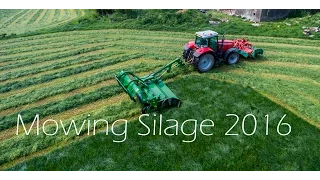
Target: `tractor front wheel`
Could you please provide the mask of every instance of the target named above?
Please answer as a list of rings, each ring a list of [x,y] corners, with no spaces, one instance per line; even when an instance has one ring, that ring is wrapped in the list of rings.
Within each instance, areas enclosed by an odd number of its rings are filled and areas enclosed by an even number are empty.
[[[199,57],[200,58],[195,58],[194,65],[198,71],[199,73],[200,71],[200,73],[209,71],[213,66],[215,62],[215,59],[213,55],[211,54],[204,54]]]
[[[236,52],[232,52],[227,56],[227,60],[226,58],[228,64],[230,65],[235,64],[237,64],[239,61],[240,57],[238,53]]]

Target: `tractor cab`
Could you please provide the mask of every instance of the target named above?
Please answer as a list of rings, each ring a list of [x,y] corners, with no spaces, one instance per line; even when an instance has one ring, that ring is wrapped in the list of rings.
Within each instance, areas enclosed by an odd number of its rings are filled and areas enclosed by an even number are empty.
[[[212,50],[217,51],[218,39],[218,33],[214,31],[208,30],[204,31],[202,31],[194,33],[196,34],[195,42],[194,40],[195,45],[199,48],[206,47],[210,47]]]
[[[208,30],[204,31],[196,32],[196,37],[194,42],[196,47],[199,48],[204,48],[208,47],[216,53],[216,54],[221,55],[223,55],[221,54],[234,46],[234,44],[233,40],[226,40],[224,39],[224,35],[220,36],[218,36],[218,33],[214,31],[210,30]]]

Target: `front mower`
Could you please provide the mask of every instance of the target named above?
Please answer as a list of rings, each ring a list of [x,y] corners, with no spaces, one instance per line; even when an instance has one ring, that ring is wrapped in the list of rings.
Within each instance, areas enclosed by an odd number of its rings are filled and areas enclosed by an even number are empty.
[[[116,75],[116,79],[119,84],[123,89],[129,96],[133,101],[138,101],[142,106],[142,114],[162,109],[176,106],[179,107],[181,103],[180,99],[163,83],[160,79],[164,73],[169,73],[173,67],[181,67],[185,64],[181,58],[177,58],[166,65],[157,71],[146,76],[140,77],[137,76],[131,72],[121,71]]]

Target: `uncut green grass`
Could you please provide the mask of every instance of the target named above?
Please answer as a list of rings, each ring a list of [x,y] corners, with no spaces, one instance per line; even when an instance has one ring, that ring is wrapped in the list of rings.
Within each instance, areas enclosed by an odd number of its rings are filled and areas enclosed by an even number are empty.
[[[181,123],[186,119],[194,118],[200,121],[208,118],[214,120],[215,126],[212,130],[213,136],[205,136],[198,134],[197,139],[192,143],[182,143],[182,140],[191,140],[180,132],[178,136],[161,136],[157,135],[143,136],[137,136],[138,132],[143,133],[146,129],[137,121],[129,123],[127,141],[123,143],[115,143],[111,141],[117,137],[102,133],[74,142],[67,146],[56,150],[43,156],[37,157],[14,166],[9,170],[320,170],[320,145],[318,141],[320,134],[319,130],[280,106],[262,96],[250,87],[208,79],[205,74],[199,75],[186,75],[179,79],[167,84],[183,101],[183,105],[179,108],[174,108],[162,111],[163,120],[172,118],[176,119]],[[240,136],[225,136],[225,132],[234,124],[235,119],[224,116],[229,113],[235,113],[241,117],[252,112],[257,118],[257,132],[251,136],[245,136],[241,131],[241,122],[232,131]],[[292,132],[287,136],[281,136],[276,133],[277,123],[284,114],[288,114],[284,121],[292,126]],[[269,125],[269,135],[265,136],[265,114],[269,114],[270,118]],[[253,125],[251,120],[247,120],[245,128],[249,132]],[[191,132],[193,125],[187,125],[185,130]],[[145,121],[151,127],[153,117]],[[94,117],[109,118],[102,113]],[[171,125],[165,122],[163,127]],[[285,132],[286,128],[281,130]]]

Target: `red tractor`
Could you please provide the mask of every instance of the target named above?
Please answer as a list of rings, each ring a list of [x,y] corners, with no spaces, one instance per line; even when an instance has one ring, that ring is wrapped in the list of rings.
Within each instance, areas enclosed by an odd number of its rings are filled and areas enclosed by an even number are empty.
[[[251,44],[247,40],[243,39],[231,40],[224,40],[224,34],[220,40],[217,32],[209,30],[194,33],[196,36],[195,41],[191,41],[187,43],[184,47],[183,57],[186,62],[192,63],[199,72],[206,72],[210,70],[213,66],[217,66],[224,61],[228,64],[234,64],[239,63],[240,55],[246,58],[251,57],[255,57],[263,54],[263,50],[259,48],[253,48]]]

